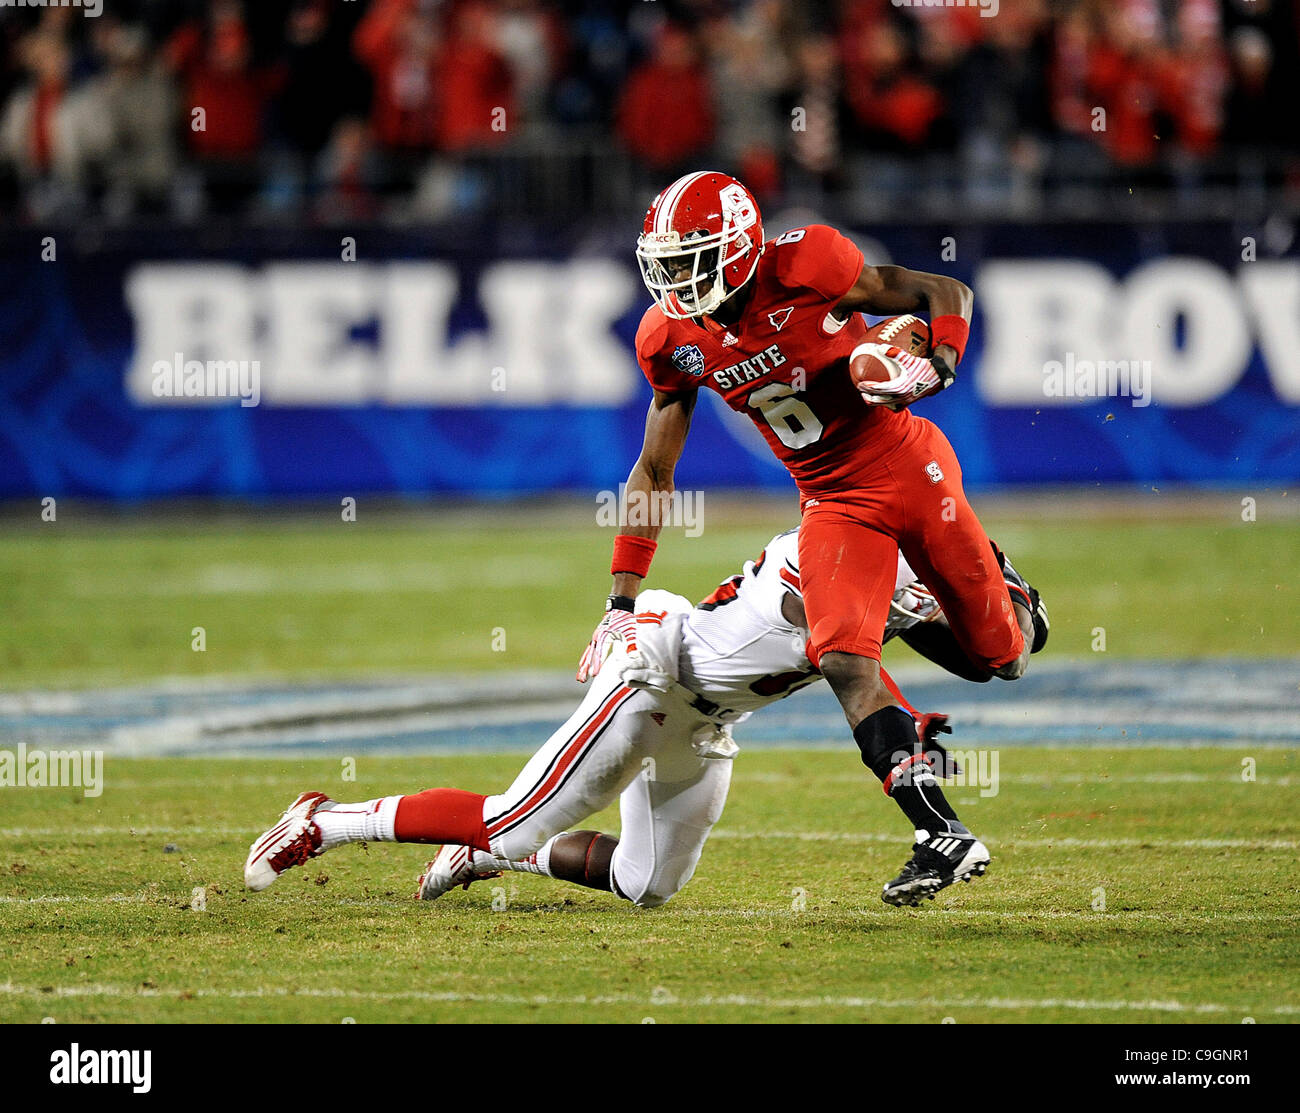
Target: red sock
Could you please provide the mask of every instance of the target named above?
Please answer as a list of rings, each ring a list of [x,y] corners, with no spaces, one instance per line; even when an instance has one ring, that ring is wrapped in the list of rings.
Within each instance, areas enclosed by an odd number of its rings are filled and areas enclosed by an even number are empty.
[[[462,845],[485,851],[490,850],[483,814],[485,796],[454,788],[435,788],[411,795],[404,795],[398,803],[394,819],[394,832],[397,842],[408,842]]]

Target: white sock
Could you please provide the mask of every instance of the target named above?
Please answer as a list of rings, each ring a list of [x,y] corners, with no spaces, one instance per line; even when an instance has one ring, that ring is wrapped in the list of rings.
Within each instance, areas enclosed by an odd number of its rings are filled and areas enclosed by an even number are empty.
[[[556,835],[535,853],[522,860],[509,860],[481,851],[475,851],[472,865],[475,870],[485,872],[496,870],[532,873],[554,878],[549,865],[552,845],[561,835]]]
[[[345,843],[364,841],[395,841],[395,817],[400,795],[396,795],[353,804],[339,803],[328,809],[318,810],[313,817],[322,834],[322,849],[327,850]]]

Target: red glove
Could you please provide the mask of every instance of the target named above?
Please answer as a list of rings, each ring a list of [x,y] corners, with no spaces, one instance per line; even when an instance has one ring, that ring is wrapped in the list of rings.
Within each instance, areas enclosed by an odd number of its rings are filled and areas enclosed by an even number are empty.
[[[959,775],[961,770],[959,765],[938,740],[938,734],[952,734],[952,729],[948,724],[949,716],[941,713],[919,713],[915,719],[915,728],[923,751],[932,755],[937,754],[936,774],[944,778]]]

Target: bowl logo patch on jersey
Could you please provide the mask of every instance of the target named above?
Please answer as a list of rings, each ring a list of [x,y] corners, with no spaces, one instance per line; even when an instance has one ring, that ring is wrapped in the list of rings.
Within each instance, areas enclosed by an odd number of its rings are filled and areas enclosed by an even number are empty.
[[[702,376],[705,371],[705,362],[703,353],[698,345],[693,344],[677,346],[670,357],[672,365],[681,373],[696,376]]]

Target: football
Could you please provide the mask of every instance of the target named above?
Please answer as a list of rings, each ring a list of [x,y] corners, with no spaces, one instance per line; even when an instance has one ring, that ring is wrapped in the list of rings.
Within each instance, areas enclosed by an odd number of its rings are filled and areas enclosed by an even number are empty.
[[[930,355],[930,328],[924,320],[914,315],[904,314],[883,321],[869,328],[864,343],[897,347],[913,354],[926,356]],[[860,389],[869,384],[887,381],[899,374],[899,367],[881,353],[862,352],[859,347],[850,361],[849,372],[854,383]]]
[[[928,357],[931,353],[931,336],[928,322],[912,314],[904,314],[882,321],[868,329],[866,341],[894,345],[914,354]]]

